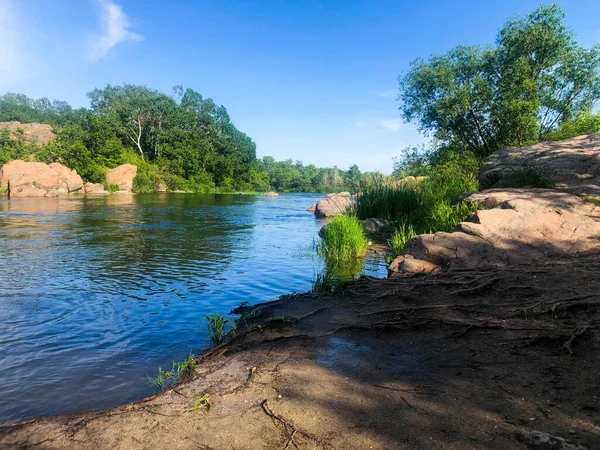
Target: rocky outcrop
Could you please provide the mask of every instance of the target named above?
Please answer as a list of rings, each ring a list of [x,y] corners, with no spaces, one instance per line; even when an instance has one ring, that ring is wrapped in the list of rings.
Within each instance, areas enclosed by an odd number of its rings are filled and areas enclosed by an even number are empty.
[[[161,183],[157,186],[157,192],[160,193],[166,193],[167,191],[167,186],[165,184]]]
[[[410,239],[404,247],[404,254],[439,266],[445,270],[470,267],[501,267],[516,264],[531,264],[551,258],[594,253],[600,253],[600,208],[568,193],[544,189],[492,189],[468,195],[465,200],[478,203],[480,209],[460,224],[453,233],[441,232],[416,236]]]
[[[49,197],[67,194],[80,191],[83,186],[83,181],[76,171],[70,169],[58,163],[53,163],[48,165],[40,162],[27,162],[20,160],[15,160],[4,165],[0,171],[0,188],[7,188],[10,197]]]
[[[380,218],[369,218],[362,221],[365,231],[373,233],[378,232],[383,228],[387,227],[391,224],[388,220]]]
[[[106,179],[108,186],[114,185],[118,186],[120,190],[124,191],[131,192],[133,188],[133,181],[137,174],[137,166],[129,164],[124,164],[112,169],[108,171]]]
[[[555,184],[557,189],[576,194],[584,194],[600,197],[600,133],[585,135],[562,141],[540,143],[529,147],[519,148],[507,148],[494,153],[485,160],[480,169],[480,187],[484,189],[491,188],[508,172],[532,168],[537,170],[544,178]]]
[[[23,124],[17,121],[11,122],[0,122],[0,129],[7,129],[11,131],[11,138],[17,139],[21,129],[22,131],[22,135],[24,139],[42,145],[44,145],[56,138],[56,134],[52,131],[52,127],[48,124],[34,123]]]
[[[105,190],[104,186],[105,185],[88,182],[83,187],[83,192],[87,195],[108,195],[109,193]]]
[[[265,192],[265,196],[272,197],[280,196],[279,195],[277,192],[271,191],[266,193]]]
[[[347,193],[342,193],[343,195],[336,195],[325,199],[318,202],[315,206],[314,212],[315,216],[320,217],[332,217],[344,214],[354,203],[351,197],[345,195]]]

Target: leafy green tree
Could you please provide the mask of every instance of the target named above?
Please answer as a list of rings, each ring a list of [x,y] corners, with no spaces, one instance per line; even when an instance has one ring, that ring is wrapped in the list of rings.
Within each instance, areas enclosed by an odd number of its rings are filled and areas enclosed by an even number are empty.
[[[421,130],[443,143],[455,143],[479,155],[486,155],[500,148],[543,140],[563,122],[570,120],[591,109],[600,95],[600,49],[596,45],[587,50],[577,44],[571,31],[564,24],[564,15],[559,6],[553,5],[539,8],[523,18],[513,18],[499,31],[495,47],[456,47],[444,55],[431,57],[427,62],[419,59],[413,62],[409,71],[399,79],[400,87],[401,113],[405,120],[418,122]]]

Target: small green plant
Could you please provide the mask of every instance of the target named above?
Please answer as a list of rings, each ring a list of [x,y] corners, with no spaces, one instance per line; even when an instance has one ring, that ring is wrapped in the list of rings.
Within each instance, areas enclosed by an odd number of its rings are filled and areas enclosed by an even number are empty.
[[[205,316],[207,323],[207,330],[210,338],[215,344],[219,344],[223,342],[225,338],[230,332],[235,331],[236,327],[234,322],[222,315],[216,313],[212,313]]]
[[[115,184],[110,184],[112,185],[105,185],[105,190],[109,192],[109,193],[113,193],[119,191],[120,189],[119,185]]]
[[[364,233],[364,229],[360,221],[354,215],[342,215],[344,216],[333,217],[324,229],[321,243],[317,245],[317,252],[328,260],[333,261],[361,258],[367,254],[369,242]]]
[[[8,187],[6,186],[2,186],[4,187],[0,187],[0,196],[3,196],[7,195],[8,191]]]
[[[551,189],[555,188],[555,184],[545,178],[544,174],[539,169],[532,167],[528,167],[522,169],[514,170],[504,173],[496,185],[496,187],[503,188],[520,188],[524,187],[533,188],[542,188]]]
[[[171,371],[166,371],[159,367],[158,372],[156,376],[148,376],[147,379],[148,383],[152,385],[159,390],[162,390],[179,382],[188,380],[193,377],[194,372],[194,368],[196,364],[196,359],[192,353],[190,352],[189,356],[185,359],[180,361],[173,361]]]
[[[204,395],[194,401],[191,406],[190,410],[193,411],[202,409],[208,411],[211,407],[212,406],[211,402],[211,398],[209,394],[204,394]]]

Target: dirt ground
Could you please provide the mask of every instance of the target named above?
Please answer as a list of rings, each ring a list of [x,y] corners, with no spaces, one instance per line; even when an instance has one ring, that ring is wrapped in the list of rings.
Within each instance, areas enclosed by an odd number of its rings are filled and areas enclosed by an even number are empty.
[[[361,278],[334,295],[295,294],[265,305],[248,324],[249,330],[203,357],[197,365],[195,379],[154,397],[107,411],[40,419],[0,429],[0,448],[83,449],[420,449],[600,449],[600,258],[587,257],[541,266],[484,271],[470,270],[387,279]],[[196,400],[208,392],[212,406],[209,411],[192,408]]]

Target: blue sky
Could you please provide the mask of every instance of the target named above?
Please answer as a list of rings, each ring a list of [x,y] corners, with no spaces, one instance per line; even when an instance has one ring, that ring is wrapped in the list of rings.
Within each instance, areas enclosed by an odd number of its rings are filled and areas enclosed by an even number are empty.
[[[344,169],[356,162],[362,170],[392,171],[392,160],[404,147],[426,141],[412,124],[403,124],[398,112],[397,78],[414,58],[438,54],[460,44],[492,44],[496,33],[508,17],[533,11],[541,2],[528,0],[400,1],[326,1],[74,0],[0,0],[0,92],[21,92],[30,96],[66,100],[75,106],[89,106],[85,94],[97,86],[126,83],[143,84],[170,94],[177,83],[193,89],[227,107],[233,122],[256,141],[258,156],[271,155],[278,159],[291,159],[324,166],[336,165]],[[578,40],[585,45],[600,41],[600,2],[596,0],[562,1],[569,25],[575,30]]]

